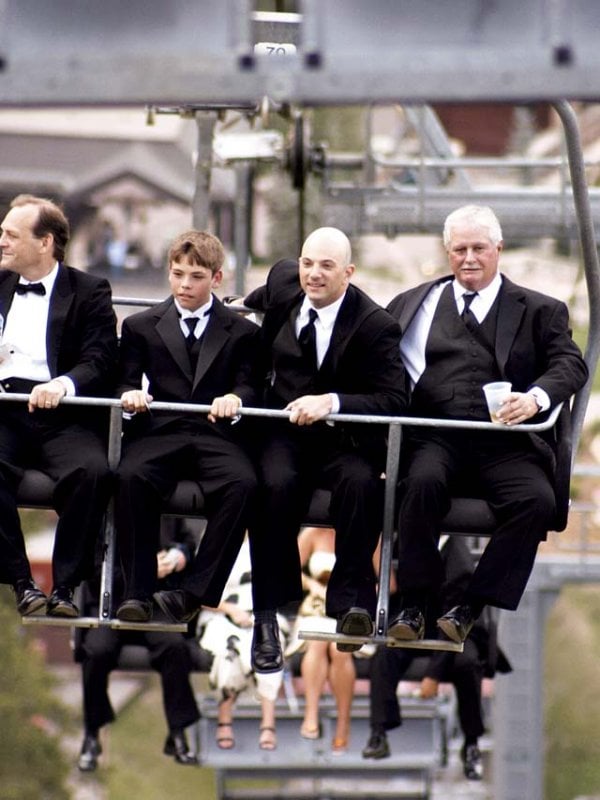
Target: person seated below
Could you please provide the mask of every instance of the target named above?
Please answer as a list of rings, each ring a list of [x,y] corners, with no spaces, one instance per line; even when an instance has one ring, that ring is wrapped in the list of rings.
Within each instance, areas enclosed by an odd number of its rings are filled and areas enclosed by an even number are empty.
[[[173,757],[176,763],[184,765],[197,764],[197,757],[190,750],[184,729],[195,723],[200,717],[190,679],[191,670],[198,669],[208,672],[212,659],[210,654],[198,647],[194,637],[195,619],[187,633],[114,629],[104,626],[86,630],[78,629],[81,639],[76,648],[76,658],[81,661],[84,722],[84,737],[78,761],[79,770],[87,772],[96,769],[102,749],[99,733],[100,728],[116,719],[108,692],[109,675],[117,666],[122,649],[129,645],[140,645],[148,650],[151,667],[160,674],[164,709],[168,730],[163,750],[164,754]],[[193,560],[198,538],[181,519],[164,518],[161,525],[160,549],[155,556],[158,584],[165,589],[174,589],[179,586]],[[99,580],[82,586],[87,615],[98,615]],[[123,593],[122,573],[116,572],[113,588],[116,599]]]
[[[356,674],[352,652],[339,651],[334,642],[297,638],[300,631],[314,631],[335,632],[335,620],[325,616],[325,600],[327,584],[335,563],[335,529],[306,526],[299,532],[298,541],[302,571],[302,584],[306,595],[299,609],[290,643],[285,652],[287,658],[296,652],[301,652],[300,673],[303,679],[305,700],[304,715],[300,730],[301,737],[308,739],[317,739],[321,737],[322,731],[319,715],[321,698],[327,683],[334,695],[337,713],[335,734],[331,744],[331,751],[334,756],[346,752],[350,738],[351,712]]]
[[[422,675],[419,697],[432,698],[437,695],[440,682],[451,682],[455,687],[459,720],[464,739],[460,753],[465,777],[471,780],[480,780],[483,775],[483,760],[477,742],[485,730],[482,703],[482,678],[492,678],[496,672],[510,672],[511,666],[496,642],[496,623],[484,615],[477,620],[464,644],[463,652],[436,651],[425,659],[421,650],[380,646],[370,660],[370,735],[362,754],[364,758],[380,759],[391,755],[386,732],[402,724],[401,710],[396,688],[416,660],[426,663],[420,666]],[[473,558],[463,538],[443,536],[440,540],[440,552],[446,576],[441,592],[440,607],[430,607],[426,634],[436,638],[436,616],[455,604],[468,584],[474,568]],[[391,608],[397,605],[400,598],[396,592],[391,597]]]
[[[213,654],[214,658],[208,682],[218,698],[216,741],[218,748],[230,750],[235,746],[235,739],[233,717],[236,700],[245,691],[256,692],[261,706],[261,715],[259,726],[258,747],[263,750],[274,750],[277,746],[275,704],[283,679],[283,671],[268,674],[254,673],[251,666],[251,648],[253,625],[251,581],[251,563],[248,539],[245,539],[224,590],[223,599],[216,609],[202,609],[198,622],[201,648]],[[288,627],[285,618],[279,617],[280,632]]]

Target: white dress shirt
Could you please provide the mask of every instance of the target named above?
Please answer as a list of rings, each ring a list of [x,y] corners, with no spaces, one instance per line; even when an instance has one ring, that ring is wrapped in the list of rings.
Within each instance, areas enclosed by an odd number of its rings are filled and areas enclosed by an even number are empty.
[[[191,318],[197,319],[197,323],[193,333],[196,339],[200,338],[204,332],[208,323],[209,315],[213,302],[212,295],[208,302],[194,311],[193,312],[188,309],[184,309],[174,297],[174,303],[180,317],[179,324],[183,334],[187,337],[190,329],[184,320]]]
[[[0,364],[0,381],[13,376],[41,383],[49,382],[52,378],[49,370],[46,345],[50,298],[58,272],[58,261],[52,271],[38,282],[43,284],[45,291],[44,295],[29,292],[25,294],[15,293],[2,332],[3,358]],[[73,381],[65,376],[57,377],[64,385],[68,395],[72,396],[76,393]],[[25,284],[31,283],[21,277],[18,283]]]
[[[313,306],[309,299],[305,296],[295,323],[295,332],[297,337],[301,330],[309,321],[309,310],[313,308],[317,315],[315,323],[317,363],[320,368],[329,347],[334,325],[346,293],[329,305],[318,309]],[[335,393],[330,393],[332,400],[332,413],[338,413],[340,408],[339,396]]]
[[[426,368],[425,350],[433,318],[442,293],[448,284],[451,283],[458,313],[462,314],[464,307],[464,294],[473,294],[464,288],[455,278],[453,281],[445,281],[432,287],[419,308],[401,339],[400,352],[411,382],[411,388],[415,385]],[[470,309],[480,324],[484,321],[496,299],[502,285],[502,275],[497,273],[490,284],[477,292],[470,305]],[[551,405],[550,398],[544,390],[536,386],[528,391],[535,399],[540,411],[546,411]]]

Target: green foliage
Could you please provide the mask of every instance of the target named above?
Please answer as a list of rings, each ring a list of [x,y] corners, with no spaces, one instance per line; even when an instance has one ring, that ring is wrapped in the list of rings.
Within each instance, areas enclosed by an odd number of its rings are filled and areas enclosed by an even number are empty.
[[[65,800],[70,796],[64,784],[68,769],[60,750],[59,735],[66,719],[65,713],[51,693],[47,674],[41,657],[22,628],[14,607],[14,597],[4,586],[0,598],[0,628],[2,632],[2,645],[0,649],[0,717],[2,728],[0,739],[0,800]]]
[[[570,800],[575,796],[594,794],[600,785],[600,716],[597,712],[600,677],[600,586],[568,587],[564,589],[552,613],[548,627],[545,672],[546,714],[545,726],[546,756],[545,797],[549,800]]]
[[[177,765],[172,758],[162,755],[162,749],[167,731],[162,706],[159,680],[157,675],[151,673],[148,677],[148,689],[132,704],[120,713],[115,723],[102,730],[101,737],[110,737],[110,746],[104,750],[111,757],[102,756],[100,770],[106,774],[109,800],[130,800],[137,797],[146,800],[188,800],[195,797],[210,800],[216,798],[215,776],[211,769]],[[194,681],[203,679],[199,676],[193,676]]]

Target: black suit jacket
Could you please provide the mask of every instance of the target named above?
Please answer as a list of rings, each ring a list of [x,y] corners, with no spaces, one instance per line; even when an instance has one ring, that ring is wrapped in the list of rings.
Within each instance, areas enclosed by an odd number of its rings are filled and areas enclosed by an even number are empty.
[[[543,437],[533,436],[534,442],[550,464],[557,498],[558,517],[556,530],[561,530],[566,520],[570,463],[570,420],[569,399],[586,383],[588,371],[579,349],[572,339],[569,324],[568,309],[564,303],[546,295],[517,285],[504,276],[499,297],[498,317],[495,346],[495,353],[501,379],[511,382],[514,391],[525,392],[535,384],[545,390],[550,398],[552,406],[564,402],[560,423],[555,430],[547,433]],[[453,276],[446,276],[401,293],[389,303],[388,310],[398,321],[403,334],[406,330],[429,291],[440,282],[451,280]],[[543,421],[547,414],[533,418],[530,422]]]
[[[128,390],[141,388],[143,374],[149,381],[148,391],[156,401],[210,404],[215,397],[231,392],[239,396],[245,406],[256,405],[258,399],[257,382],[257,359],[259,327],[228,309],[215,297],[204,335],[201,354],[194,375],[191,369],[184,337],[180,328],[178,313],[172,296],[155,307],[127,317],[123,322],[119,362],[119,377],[118,396]],[[168,413],[137,415],[136,422],[143,423],[144,429],[160,427],[178,417]]]
[[[405,371],[399,355],[399,328],[389,314],[357,287],[350,283],[333,329],[329,347],[320,369],[316,382],[319,393],[336,393],[340,400],[340,413],[384,415],[399,415],[405,412],[407,400]],[[263,349],[263,371],[268,375],[271,369],[271,345],[281,328],[299,306],[304,296],[298,280],[298,262],[286,259],[276,263],[270,271],[266,285],[255,291],[245,298],[245,305],[265,314],[261,330]],[[371,450],[374,443],[377,451],[386,431],[380,426],[361,431],[358,425],[346,426],[348,440],[365,452]]]
[[[110,284],[105,280],[60,263],[50,300],[46,342],[48,365],[52,379],[63,374],[73,380],[78,396],[112,396],[116,372],[117,350],[116,320],[112,304]],[[5,322],[19,277],[17,273],[7,270],[0,270],[0,315]]]

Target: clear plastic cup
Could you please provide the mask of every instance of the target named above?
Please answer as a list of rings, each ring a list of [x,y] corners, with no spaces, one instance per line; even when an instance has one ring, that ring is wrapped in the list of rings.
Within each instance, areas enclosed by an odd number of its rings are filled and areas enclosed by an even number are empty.
[[[502,404],[509,396],[512,390],[512,384],[509,382],[494,382],[483,385],[483,389],[492,423],[501,423],[498,414]]]

